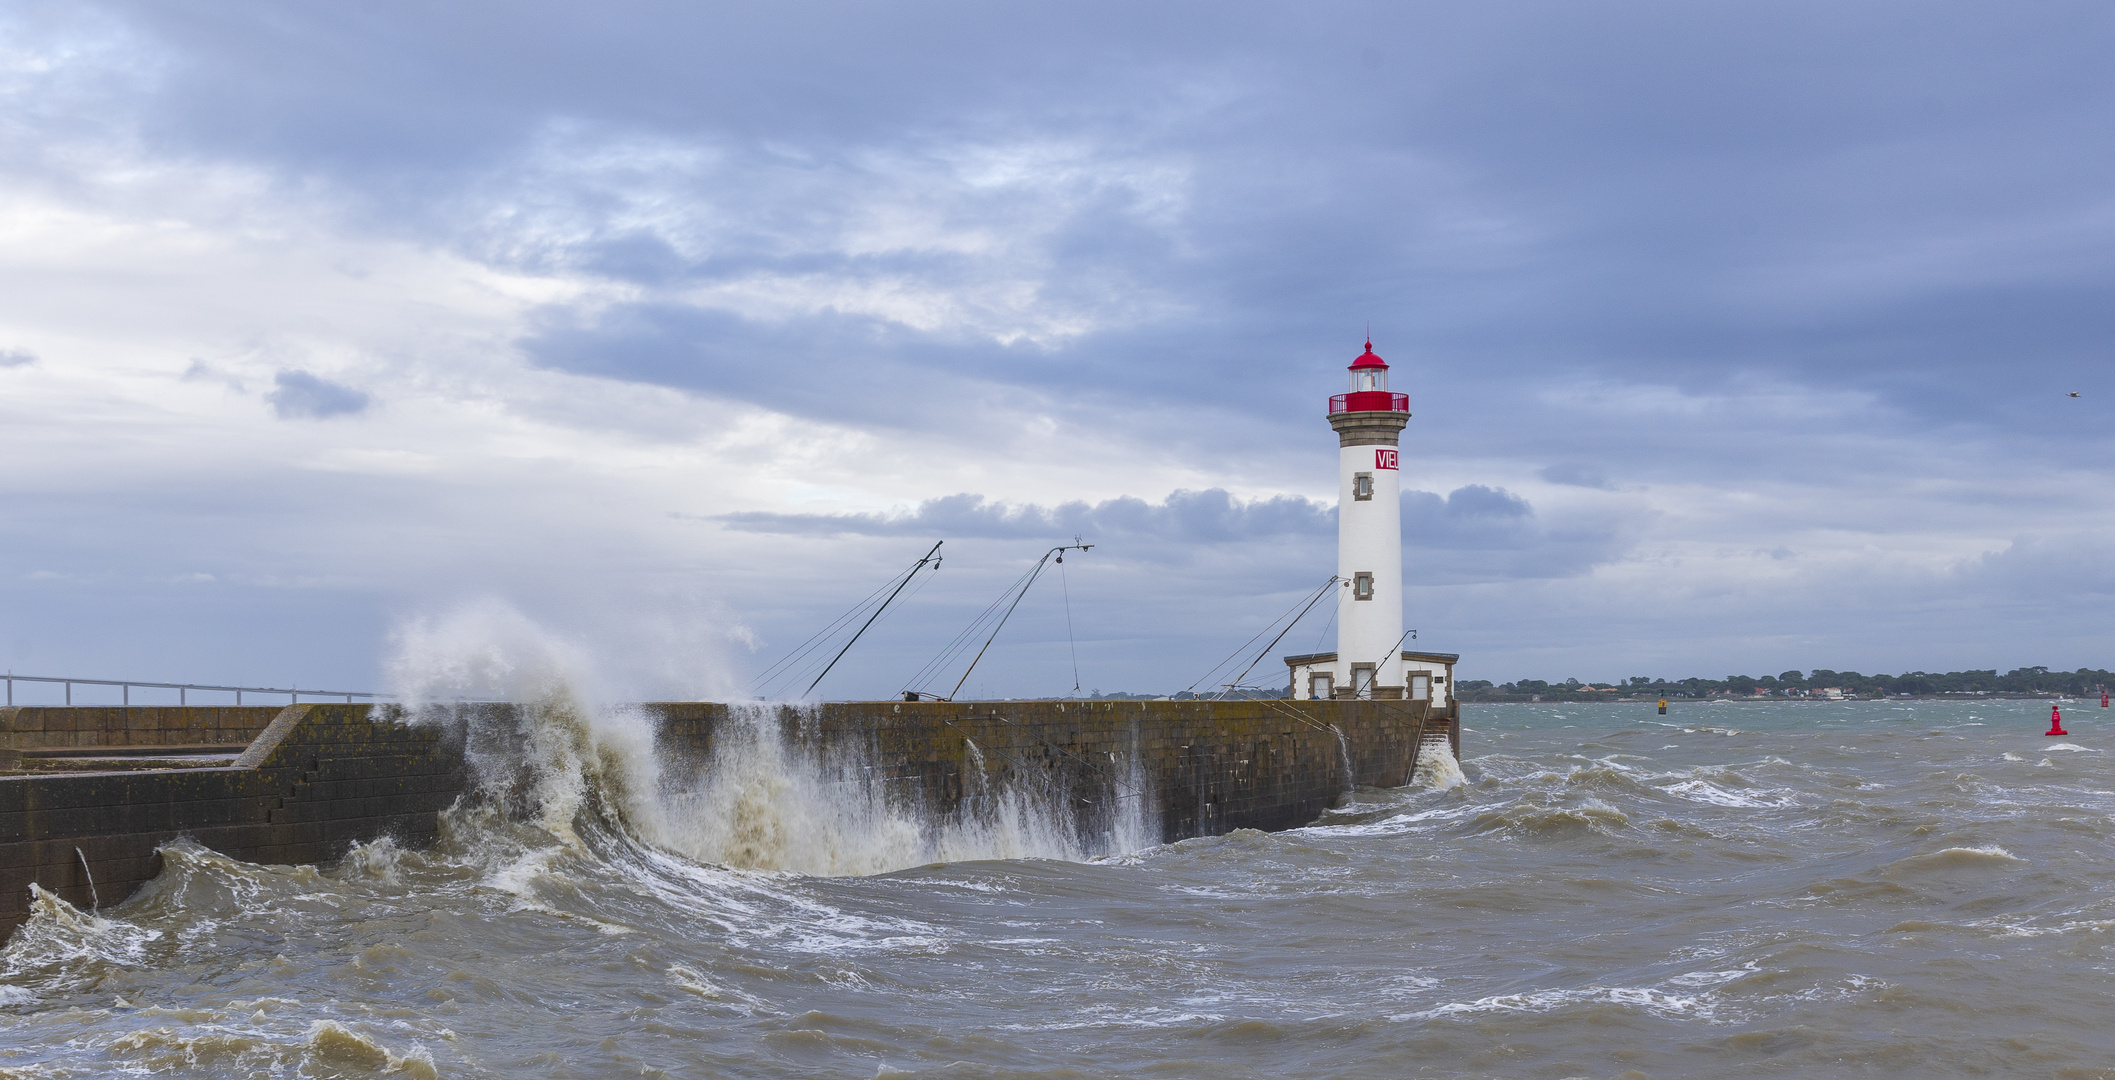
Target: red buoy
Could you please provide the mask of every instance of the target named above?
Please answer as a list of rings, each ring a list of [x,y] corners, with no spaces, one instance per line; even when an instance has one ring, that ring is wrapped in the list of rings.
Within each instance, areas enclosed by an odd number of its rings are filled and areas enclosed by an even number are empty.
[[[2061,736],[2068,735],[2067,731],[2062,728],[2060,713],[2058,707],[2052,703],[2050,730],[2044,734],[2048,736]]]
[[[2102,695],[2101,706],[2103,708],[2110,708],[2110,697],[2108,692],[2104,690]]]

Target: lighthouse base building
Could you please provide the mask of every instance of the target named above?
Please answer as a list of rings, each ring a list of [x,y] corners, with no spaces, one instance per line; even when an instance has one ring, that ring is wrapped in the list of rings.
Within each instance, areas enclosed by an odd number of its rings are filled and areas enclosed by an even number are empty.
[[[1339,677],[1340,664],[1339,653],[1319,653],[1288,656],[1283,659],[1290,669],[1293,700],[1341,700],[1364,699],[1426,701],[1436,708],[1445,707],[1450,700],[1453,667],[1459,659],[1459,654],[1411,651],[1401,651],[1398,656],[1403,672],[1403,683],[1399,685],[1376,684],[1366,694]]]
[[[1450,699],[1455,655],[1403,650],[1413,632],[1404,630],[1399,436],[1411,417],[1407,395],[1388,390],[1388,366],[1367,341],[1364,352],[1349,366],[1350,389],[1330,398],[1328,420],[1339,437],[1338,651],[1286,657],[1294,700],[1413,700],[1442,706]]]

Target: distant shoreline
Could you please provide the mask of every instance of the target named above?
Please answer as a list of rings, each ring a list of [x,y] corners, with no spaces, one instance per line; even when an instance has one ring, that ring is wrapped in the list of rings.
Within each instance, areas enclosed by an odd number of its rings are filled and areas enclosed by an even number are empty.
[[[2092,697],[2115,685],[2115,672],[2083,667],[2073,671],[2056,671],[2044,666],[2028,666],[2001,673],[1994,669],[1940,672],[1908,671],[1899,676],[1819,669],[1758,676],[1730,675],[1720,679],[1688,678],[1674,680],[1636,677],[1614,682],[1523,679],[1496,683],[1486,680],[1459,680],[1452,690],[1465,703],[1532,702],[1537,699],[1567,701],[1756,700],[1944,700],[1984,698],[2030,700]]]
[[[1924,695],[1816,697],[1756,696],[1669,697],[1665,699],[1670,708],[1677,705],[1704,705],[1720,703],[1756,702],[1790,704],[1836,704],[1867,702],[2033,700],[2057,702],[2090,700],[2097,695],[2066,694],[2054,692],[2044,693],[1992,692]],[[1634,704],[1657,705],[1658,697],[1616,697],[1599,694],[1558,694],[1538,695],[1466,695],[1460,698],[1463,704]]]

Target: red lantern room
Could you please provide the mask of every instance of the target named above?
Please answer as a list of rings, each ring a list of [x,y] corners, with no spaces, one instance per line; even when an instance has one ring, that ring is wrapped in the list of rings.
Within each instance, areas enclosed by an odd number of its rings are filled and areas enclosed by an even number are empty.
[[[1364,351],[1348,368],[1350,378],[1349,393],[1330,398],[1330,413],[1357,412],[1408,412],[1407,395],[1388,391],[1388,364],[1374,352],[1368,339]]]

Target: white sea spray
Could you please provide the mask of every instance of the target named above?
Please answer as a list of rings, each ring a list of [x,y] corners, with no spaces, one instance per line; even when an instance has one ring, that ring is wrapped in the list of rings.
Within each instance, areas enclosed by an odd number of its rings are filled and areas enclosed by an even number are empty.
[[[1025,858],[1084,859],[1142,849],[1160,841],[1156,807],[1147,784],[1135,722],[1128,753],[1100,772],[1110,780],[1095,812],[1085,814],[1066,793],[1023,770],[996,780],[984,749],[970,747],[975,766],[966,798],[951,812],[940,812],[903,789],[863,744],[826,744],[812,736],[819,719],[814,706],[754,702],[731,705],[715,728],[709,761],[672,763],[656,744],[654,719],[638,706],[609,701],[588,655],[506,606],[484,603],[400,629],[388,670],[404,708],[417,722],[449,726],[461,737],[482,798],[510,821],[532,824],[558,845],[506,843],[494,870],[495,885],[521,894],[563,854],[583,846],[583,822],[712,865],[828,876],[877,874],[931,862]]]

